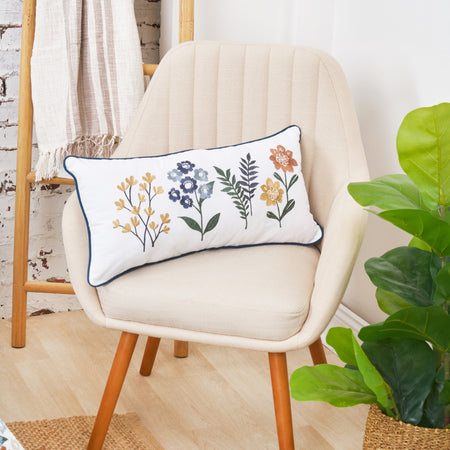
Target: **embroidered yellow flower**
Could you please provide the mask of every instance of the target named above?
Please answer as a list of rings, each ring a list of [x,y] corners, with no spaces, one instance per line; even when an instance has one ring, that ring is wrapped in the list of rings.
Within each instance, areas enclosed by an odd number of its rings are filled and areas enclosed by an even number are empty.
[[[155,209],[154,211],[151,207],[144,209],[145,214],[148,216],[150,216],[154,214],[155,213]]]
[[[167,213],[165,214],[160,214],[161,222],[162,224],[166,224],[171,222],[171,219],[169,219],[169,214]]]
[[[165,225],[163,229],[162,228],[162,232],[164,232],[165,234],[169,234],[168,233],[170,229],[171,228]]]
[[[126,223],[123,227],[122,229],[122,233],[126,233],[131,232],[131,228],[130,224]]]
[[[133,186],[137,184],[138,182],[133,176],[129,176],[131,177],[125,179],[125,180],[128,184],[128,186]]]
[[[142,179],[150,184],[151,184],[156,177],[156,176],[151,175],[148,171],[142,178]]]
[[[269,159],[274,163],[276,170],[282,169],[284,173],[289,172],[293,172],[293,167],[298,165],[295,159],[292,158],[293,152],[285,149],[285,147],[278,145],[276,149],[270,149],[272,154]]]
[[[284,191],[280,188],[280,184],[278,181],[274,182],[271,178],[267,178],[266,184],[261,186],[263,192],[260,197],[261,200],[266,201],[266,205],[269,206],[276,205],[277,203],[281,203]]]
[[[139,219],[136,217],[131,217],[130,222],[131,220],[131,224],[135,227],[137,227],[140,223]]]
[[[133,206],[131,212],[132,214],[139,215],[140,211],[140,207]]]
[[[139,193],[138,196],[139,201],[142,203],[146,201],[146,199],[145,195]]]
[[[142,191],[146,191],[147,189],[147,184],[145,183],[140,183],[139,185],[139,189]]]
[[[159,186],[156,188],[157,187],[153,187],[153,190],[155,194],[162,194],[164,191],[162,187],[163,186]]]
[[[117,205],[117,210],[120,210],[124,208],[125,206],[124,200],[123,199],[119,199],[119,200],[115,202],[116,207]]]
[[[153,220],[149,225],[149,226],[152,230],[156,230],[158,226]]]
[[[117,185],[117,187],[120,191],[125,192],[128,187],[128,185],[123,182],[122,181],[120,185]]]
[[[119,227],[120,225],[120,223],[118,219],[114,220],[113,221],[113,227],[114,229]]]

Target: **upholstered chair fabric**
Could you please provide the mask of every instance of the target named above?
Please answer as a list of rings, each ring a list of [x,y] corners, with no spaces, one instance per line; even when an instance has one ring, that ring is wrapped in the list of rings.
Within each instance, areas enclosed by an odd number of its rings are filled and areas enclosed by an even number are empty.
[[[195,42],[181,45],[171,50],[164,58],[151,81],[135,118],[114,157],[128,157],[163,154],[188,149],[224,146],[265,137],[293,124],[301,128],[302,168],[313,214],[324,230],[324,239],[316,246],[274,245],[248,248],[212,250],[141,268],[120,277],[101,287],[93,288],[86,281],[89,253],[86,226],[75,194],[68,200],[63,217],[64,241],[71,280],[78,298],[89,317],[98,324],[137,334],[279,352],[306,346],[316,341],[334,314],[345,291],[365,229],[366,215],[349,196],[346,189],[349,182],[367,180],[368,174],[356,116],[345,77],[335,60],[321,51],[294,46],[219,42]]]

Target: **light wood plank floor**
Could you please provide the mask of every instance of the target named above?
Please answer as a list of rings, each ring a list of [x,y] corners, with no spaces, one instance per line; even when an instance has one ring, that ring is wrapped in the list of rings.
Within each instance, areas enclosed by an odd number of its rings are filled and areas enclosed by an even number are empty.
[[[136,412],[143,423],[165,449],[277,449],[277,441],[267,354],[259,352],[202,345],[190,343],[190,356],[185,359],[173,358],[173,341],[162,340],[151,377],[141,377],[138,372],[146,338],[140,336],[116,411],[117,413]],[[27,325],[27,347],[13,350],[10,346],[10,320],[0,321],[0,417],[5,421],[34,420],[67,416],[96,414],[120,333],[101,328],[91,323],[81,310],[29,318]],[[292,401],[294,428],[296,447],[306,449],[361,449],[368,407],[337,408],[321,403]],[[288,353],[289,374],[299,365],[311,364],[308,350]],[[329,362],[336,362],[336,357],[328,352]]]

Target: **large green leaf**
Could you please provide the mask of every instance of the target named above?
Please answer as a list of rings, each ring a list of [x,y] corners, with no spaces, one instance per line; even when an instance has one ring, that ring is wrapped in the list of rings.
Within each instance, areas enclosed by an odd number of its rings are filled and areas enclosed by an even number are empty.
[[[364,352],[354,336],[352,335],[353,346],[358,368],[367,386],[376,396],[377,402],[382,408],[387,415],[392,415],[392,410],[395,406],[391,390],[389,386]]]
[[[408,246],[409,246],[421,249],[427,251],[432,252],[432,250],[430,246],[420,239],[416,237],[413,237],[409,243]]]
[[[434,353],[427,343],[407,339],[400,341],[367,342],[362,345],[362,349],[390,387],[402,421],[416,425],[421,421],[423,414],[423,405],[433,386],[435,378],[435,358]]]
[[[409,303],[414,306],[433,306],[434,280],[441,267],[441,262],[439,257],[432,253],[413,247],[398,247],[387,252],[380,257],[369,259],[365,264],[365,269],[370,279],[375,286],[389,292],[396,294]]]
[[[441,392],[442,392],[444,380],[444,367],[442,366],[438,371],[435,378],[435,382],[430,393],[425,401],[423,410],[424,414],[419,426],[423,427],[432,428],[444,428],[444,412],[445,414],[444,406],[439,404],[439,397]]]
[[[416,185],[404,174],[395,174],[380,177],[368,182],[363,182],[349,183],[348,190],[351,196],[362,206],[375,206],[384,210],[422,208],[420,194]]]
[[[450,206],[450,103],[443,103],[435,106],[417,109],[407,114],[399,128],[397,139],[397,147],[400,165],[408,176],[412,179],[422,193],[423,200],[430,209],[436,210],[438,205]]]
[[[450,263],[448,263],[443,267],[442,267],[440,271],[437,275],[435,279],[436,288],[434,296],[434,303],[440,305],[447,301],[450,301]]]
[[[322,364],[311,367],[304,366],[294,371],[290,379],[291,396],[295,399],[301,401],[322,401],[327,402],[334,406],[341,407],[353,406],[361,403],[366,404],[376,403],[376,397],[372,391],[365,385],[363,377],[358,371],[327,364]]]
[[[332,327],[328,332],[326,338],[326,342],[332,347],[333,347],[340,359],[344,362],[353,366],[357,366],[357,362],[355,357],[352,338],[353,334],[351,328],[336,327]]]
[[[385,211],[378,213],[379,217],[390,222],[401,229],[426,242],[437,254],[450,255],[450,225],[445,221],[440,219],[428,211],[417,209],[401,209],[397,210]]]
[[[403,309],[393,314],[385,320],[383,324],[370,325],[361,329],[358,336],[362,341],[373,342],[391,338],[398,339],[412,339],[429,342],[441,352],[446,352],[450,350],[450,316],[446,314],[442,307],[438,306],[424,307],[412,307]]]
[[[390,315],[406,307],[411,307],[411,304],[407,302],[399,296],[391,292],[388,292],[382,289],[377,288],[376,293],[376,297],[379,308],[384,312],[389,315]]]

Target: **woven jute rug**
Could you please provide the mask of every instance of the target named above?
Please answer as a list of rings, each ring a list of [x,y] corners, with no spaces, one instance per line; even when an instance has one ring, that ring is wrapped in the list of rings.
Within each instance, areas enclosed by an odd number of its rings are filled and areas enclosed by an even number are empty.
[[[29,422],[17,422],[7,423],[7,426],[24,448],[26,450],[86,450],[95,419],[93,416],[78,416],[48,420],[41,420]],[[132,413],[122,415],[114,414],[102,449],[107,450],[145,450],[162,449],[162,447],[150,433],[141,423],[137,415]]]

